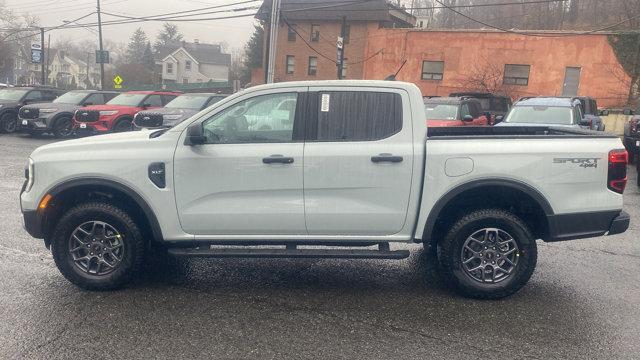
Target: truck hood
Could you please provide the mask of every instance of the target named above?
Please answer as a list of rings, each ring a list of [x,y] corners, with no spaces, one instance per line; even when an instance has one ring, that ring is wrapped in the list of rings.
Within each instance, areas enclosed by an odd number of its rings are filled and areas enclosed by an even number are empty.
[[[133,146],[141,146],[138,144],[149,142],[151,130],[147,131],[142,131],[108,134],[70,140],[57,142],[38,147],[31,156],[36,162],[39,156],[49,156],[58,153],[72,153],[78,156],[86,156],[93,153],[103,151],[108,152],[117,149],[129,148]]]

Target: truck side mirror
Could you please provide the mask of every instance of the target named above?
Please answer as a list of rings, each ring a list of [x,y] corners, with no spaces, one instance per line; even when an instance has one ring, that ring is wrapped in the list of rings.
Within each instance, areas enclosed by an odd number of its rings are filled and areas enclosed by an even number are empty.
[[[204,145],[207,139],[204,135],[203,124],[198,122],[191,125],[187,128],[187,132],[185,140],[185,145],[189,146]]]
[[[590,119],[586,119],[584,118],[580,120],[579,125],[582,126],[586,126],[591,127],[592,125],[592,120]]]
[[[473,116],[469,115],[465,115],[462,120],[464,122],[472,122],[474,120]]]
[[[500,123],[504,120],[504,116],[503,115],[499,115],[495,117],[494,124],[496,124]]]

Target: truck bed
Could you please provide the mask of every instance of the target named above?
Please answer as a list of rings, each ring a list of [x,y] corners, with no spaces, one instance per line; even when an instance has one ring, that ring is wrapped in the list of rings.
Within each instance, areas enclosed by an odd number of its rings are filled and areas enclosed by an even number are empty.
[[[427,129],[427,137],[436,139],[441,138],[451,139],[460,138],[472,138],[476,139],[481,138],[538,138],[542,137],[549,138],[582,138],[586,137],[597,138],[617,138],[616,134],[611,134],[589,130],[573,129],[558,127],[541,126],[537,127],[523,126],[508,126],[503,127],[497,126],[490,127],[482,126],[467,126],[463,127],[435,127]]]

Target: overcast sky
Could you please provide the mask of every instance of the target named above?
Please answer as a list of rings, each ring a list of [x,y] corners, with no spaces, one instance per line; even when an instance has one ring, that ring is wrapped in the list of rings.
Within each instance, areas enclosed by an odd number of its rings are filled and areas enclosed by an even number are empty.
[[[243,46],[252,33],[254,20],[252,17],[232,19],[196,22],[176,22],[188,42],[197,39],[204,43],[217,43],[225,41],[233,48]],[[64,20],[73,20],[94,11],[96,6],[96,0],[4,0],[6,7],[18,13],[28,13],[39,17],[42,26],[54,26],[62,24]],[[111,12],[135,17],[146,16],[201,8],[218,5],[235,3],[240,0],[100,0],[103,12]],[[162,22],[144,22],[142,23],[103,26],[103,37],[118,42],[127,42],[131,34],[139,26],[145,31],[152,42],[161,26]],[[97,38],[96,34],[84,29],[58,29],[50,32],[52,43],[59,39],[83,40]],[[98,18],[95,14],[78,22],[96,22]],[[230,14],[219,14],[201,15],[196,18],[205,18],[225,16]],[[103,21],[118,19],[104,14]],[[253,3],[240,6],[253,6]],[[214,9],[208,11],[216,11],[222,9]],[[260,1],[254,4],[259,5]]]

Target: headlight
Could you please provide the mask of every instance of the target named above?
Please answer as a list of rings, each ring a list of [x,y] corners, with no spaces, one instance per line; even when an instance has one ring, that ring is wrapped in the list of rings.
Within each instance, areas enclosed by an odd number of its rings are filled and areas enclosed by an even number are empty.
[[[25,188],[25,192],[29,192],[31,189],[33,185],[34,181],[34,164],[33,160],[29,157],[27,166],[25,168],[25,177],[27,182]]]
[[[165,115],[164,114],[163,119],[168,120],[177,120],[181,118],[183,116],[179,114],[174,114],[176,115]]]
[[[58,111],[58,109],[54,108],[44,108],[39,110],[40,113],[53,113]]]
[[[119,112],[116,110],[113,110],[109,111],[100,111],[99,114],[101,116],[109,116],[117,114]]]

